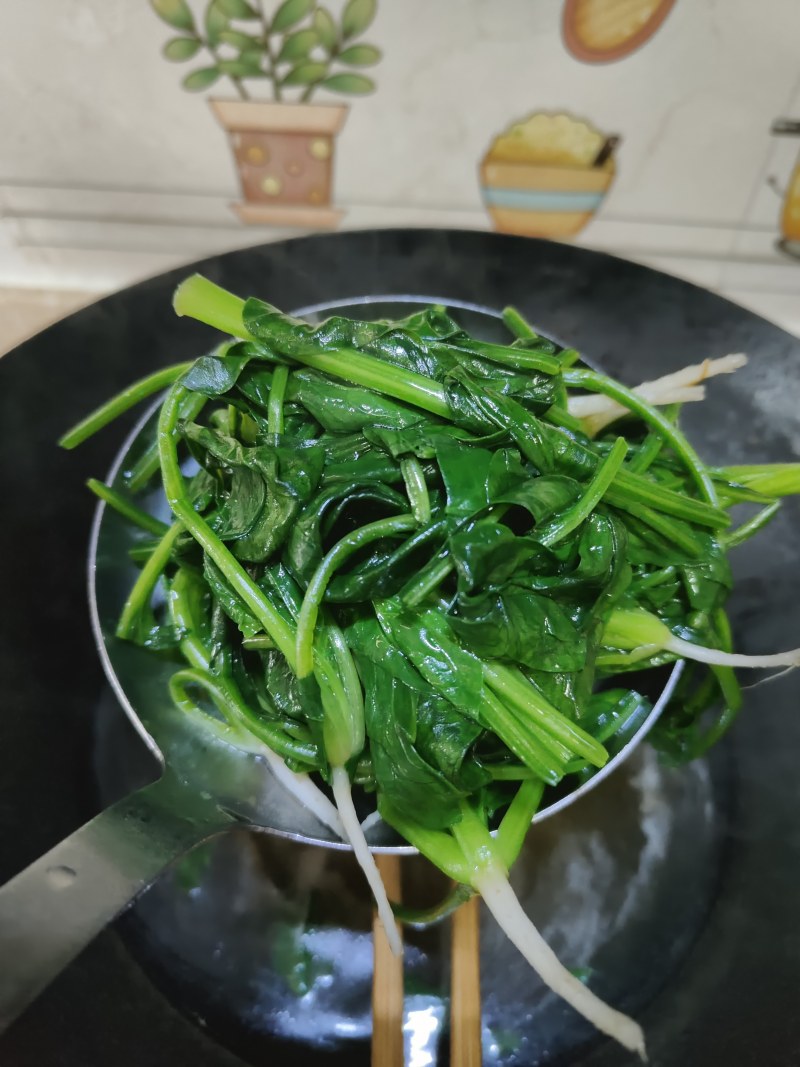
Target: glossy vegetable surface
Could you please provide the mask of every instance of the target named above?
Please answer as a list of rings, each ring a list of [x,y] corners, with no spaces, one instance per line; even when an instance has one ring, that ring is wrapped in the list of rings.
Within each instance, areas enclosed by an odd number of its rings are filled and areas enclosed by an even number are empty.
[[[178,289],[175,309],[218,327],[231,338],[209,355],[146,378],[79,424],[61,443],[71,448],[129,406],[169,384],[153,448],[129,475],[129,497],[93,482],[96,493],[143,529],[136,560],[143,565],[120,618],[118,635],[176,659],[172,698],[190,716],[219,716],[282,756],[292,771],[327,783],[385,916],[389,911],[350,802],[351,782],[374,794],[382,816],[452,878],[481,892],[508,935],[555,990],[628,1048],[644,1049],[640,1031],[568,974],[510,905],[506,877],[545,789],[586,780],[633,734],[651,706],[627,676],[682,657],[696,659],[651,738],[671,761],[696,757],[726,732],[742,702],[733,668],[749,661],[733,655],[724,605],[732,587],[726,552],[770,520],[782,495],[800,490],[800,465],[716,469],[705,465],[676,425],[680,402],[700,399],[698,381],[742,364],[736,356],[631,390],[579,364],[577,354],[537,335],[513,310],[506,311],[509,345],[482,342],[466,334],[442,306],[429,308],[400,321],[360,322],[333,316],[317,327],[291,318],[258,299],[241,300],[196,275]],[[134,499],[150,478],[160,477],[174,520],[160,525]],[[760,512],[733,530],[728,508],[741,501],[759,505]],[[794,652],[757,660],[767,666],[797,663]]]

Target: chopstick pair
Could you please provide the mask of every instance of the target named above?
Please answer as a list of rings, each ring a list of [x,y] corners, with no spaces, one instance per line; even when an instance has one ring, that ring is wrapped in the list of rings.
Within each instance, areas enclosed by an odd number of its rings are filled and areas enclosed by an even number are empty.
[[[451,942],[450,1050],[450,1067],[482,1067],[479,950],[479,899],[476,895],[459,907],[453,916]],[[371,1059],[372,1067],[404,1067],[403,1013],[404,993],[402,957],[393,956],[382,924],[375,913],[373,921],[374,965],[372,996],[372,1036]],[[375,857],[390,899],[399,900],[401,891],[400,856],[387,854]]]

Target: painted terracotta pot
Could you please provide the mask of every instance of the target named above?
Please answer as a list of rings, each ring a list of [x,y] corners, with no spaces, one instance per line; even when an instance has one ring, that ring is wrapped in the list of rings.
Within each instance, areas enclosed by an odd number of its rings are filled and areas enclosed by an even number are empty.
[[[614,178],[615,168],[612,161],[599,167],[558,166],[521,162],[492,161],[488,154],[481,163],[480,172],[482,197],[496,229],[502,232],[531,236],[558,238],[572,237],[581,231],[602,202]]]
[[[210,99],[210,104],[214,114],[229,136],[241,183],[243,203],[231,205],[244,222],[319,228],[336,225],[343,213],[331,207],[333,161],[336,135],[345,122],[348,106]]]

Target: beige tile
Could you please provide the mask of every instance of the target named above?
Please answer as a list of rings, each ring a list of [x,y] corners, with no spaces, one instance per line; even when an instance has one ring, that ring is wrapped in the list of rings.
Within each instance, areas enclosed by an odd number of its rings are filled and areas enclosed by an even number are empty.
[[[8,351],[37,332],[95,299],[98,294],[84,291],[55,291],[35,289],[0,288],[0,355]]]

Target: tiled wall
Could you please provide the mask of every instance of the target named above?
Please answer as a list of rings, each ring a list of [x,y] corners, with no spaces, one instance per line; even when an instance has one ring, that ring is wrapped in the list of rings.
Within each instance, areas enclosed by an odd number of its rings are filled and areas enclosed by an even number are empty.
[[[334,206],[345,213],[339,226],[404,225],[492,227],[481,197],[478,166],[495,135],[532,112],[569,112],[622,139],[614,153],[616,175],[607,196],[574,240],[636,258],[719,290],[800,331],[800,261],[778,246],[782,197],[800,151],[800,138],[771,134],[774,119],[800,119],[800,2],[792,0],[676,0],[663,23],[645,45],[612,63],[586,63],[566,49],[561,29],[566,0],[378,0],[377,15],[366,36],[384,55],[368,72],[377,84],[374,93],[354,98],[336,147]],[[0,85],[5,103],[0,112],[0,284],[103,291],[192,258],[297,232],[293,225],[245,226],[229,208],[240,195],[229,146],[204,97],[179,88],[185,69],[162,59],[160,48],[173,33],[143,0],[39,0],[9,5],[0,42]],[[639,6],[646,15],[654,0],[583,0],[609,19]],[[229,96],[221,81],[211,95]],[[331,11],[341,12],[342,0],[330,0]]]

